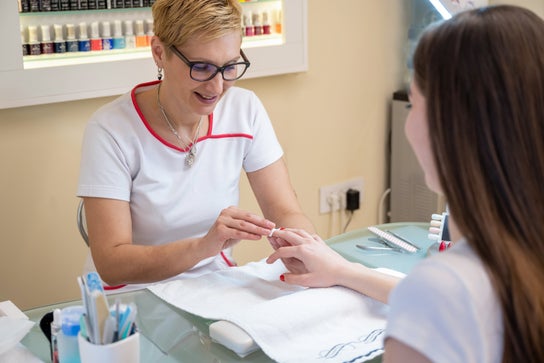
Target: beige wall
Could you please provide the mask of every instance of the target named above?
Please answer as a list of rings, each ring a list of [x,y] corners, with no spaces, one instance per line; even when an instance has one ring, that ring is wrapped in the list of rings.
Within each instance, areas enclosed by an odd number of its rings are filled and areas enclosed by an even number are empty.
[[[328,217],[318,213],[318,191],[320,186],[332,184],[356,177],[364,177],[364,191],[362,209],[356,212],[349,229],[359,228],[377,222],[378,201],[386,186],[386,137],[391,93],[401,86],[403,63],[405,0],[345,0],[340,3],[326,0],[308,0],[310,70],[304,73],[242,81],[238,85],[254,90],[260,97],[268,110],[285,151],[292,180],[304,209],[324,237],[329,233]],[[75,277],[80,273],[87,251],[78,233],[75,222],[76,201],[75,194],[78,173],[80,145],[84,126],[92,112],[113,97],[4,110],[0,110],[0,199],[2,203],[0,210],[0,301],[10,299],[23,309],[79,297]],[[234,253],[241,263],[262,258],[268,254],[269,249],[264,241],[241,244]],[[244,208],[259,211],[244,180],[241,204]],[[544,5],[541,0],[518,0],[525,5],[544,15]]]

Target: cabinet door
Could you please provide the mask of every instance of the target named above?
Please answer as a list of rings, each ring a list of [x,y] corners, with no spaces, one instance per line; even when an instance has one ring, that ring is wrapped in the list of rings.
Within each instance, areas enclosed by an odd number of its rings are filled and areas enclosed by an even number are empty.
[[[129,91],[134,85],[155,79],[157,70],[149,52],[138,52],[115,58],[101,57],[100,62],[92,57],[83,57],[47,62],[41,65],[36,62],[25,62],[22,54],[21,25],[17,1],[0,1],[0,19],[3,29],[4,51],[0,61],[0,109],[116,95]],[[308,66],[307,53],[307,0],[280,0],[283,14],[283,37],[278,41],[260,43],[251,39],[244,39],[242,46],[252,64],[244,78],[251,78],[306,71]],[[255,6],[249,3],[244,5]],[[46,13],[39,16],[47,16]]]

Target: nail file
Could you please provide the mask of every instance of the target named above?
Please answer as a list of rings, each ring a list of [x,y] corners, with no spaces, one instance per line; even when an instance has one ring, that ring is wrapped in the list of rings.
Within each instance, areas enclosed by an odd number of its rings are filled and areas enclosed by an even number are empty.
[[[384,231],[374,226],[371,226],[367,228],[371,232],[376,235],[388,244],[395,247],[399,248],[407,252],[414,253],[420,249],[409,242],[402,239],[398,236],[394,235],[393,233]]]
[[[235,324],[224,320],[220,320],[209,325],[209,335],[212,340],[220,344],[233,351],[242,358],[259,349],[259,347],[251,337],[245,331]]]

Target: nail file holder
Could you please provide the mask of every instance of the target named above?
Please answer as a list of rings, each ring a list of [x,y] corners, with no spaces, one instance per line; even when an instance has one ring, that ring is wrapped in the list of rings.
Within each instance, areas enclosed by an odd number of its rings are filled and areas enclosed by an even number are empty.
[[[381,239],[387,244],[392,247],[398,248],[409,253],[414,253],[420,249],[408,241],[404,240],[397,236],[389,232],[384,231],[374,226],[371,226],[367,229]]]

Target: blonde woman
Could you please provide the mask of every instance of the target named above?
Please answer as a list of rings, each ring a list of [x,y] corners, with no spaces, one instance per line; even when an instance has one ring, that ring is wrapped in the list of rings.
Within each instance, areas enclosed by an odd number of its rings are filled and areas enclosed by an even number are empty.
[[[151,42],[152,56],[158,68],[159,80],[135,86],[132,91],[98,110],[89,121],[84,137],[79,184],[77,194],[84,199],[92,259],[101,278],[109,285],[151,283],[183,275],[192,276],[234,265],[230,252],[232,246],[239,240],[257,240],[269,234],[276,224],[314,229],[300,207],[290,182],[282,151],[264,107],[254,93],[234,86],[236,80],[243,76],[251,62],[242,50],[241,9],[238,0],[158,0],[153,4],[154,32]],[[240,172],[244,170],[265,217],[253,214],[238,208]]]

